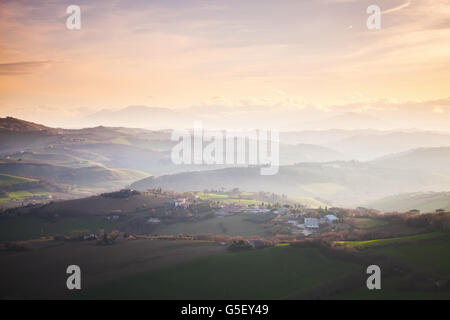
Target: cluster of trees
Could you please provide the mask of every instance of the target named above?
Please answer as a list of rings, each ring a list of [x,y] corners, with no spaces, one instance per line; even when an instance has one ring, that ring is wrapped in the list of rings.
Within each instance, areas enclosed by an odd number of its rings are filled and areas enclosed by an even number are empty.
[[[107,234],[104,230],[100,230],[100,232],[98,236],[97,237],[97,244],[102,245],[111,245],[116,243],[119,241],[124,239],[128,237],[128,235],[120,232],[118,230],[114,230]]]
[[[127,198],[134,195],[138,195],[141,194],[140,192],[136,190],[126,189],[122,189],[122,190],[114,192],[107,193],[103,193],[102,192],[101,197],[108,198]]]
[[[428,213],[424,214],[406,213],[396,213],[386,214],[382,217],[390,222],[395,223],[402,223],[412,227],[422,228],[426,228],[431,231],[450,231],[450,212],[442,212],[438,213]]]
[[[436,231],[450,231],[450,213],[442,212],[444,213],[434,213],[415,215],[410,215],[405,218],[405,223],[410,226],[417,227],[424,227],[431,230]]]

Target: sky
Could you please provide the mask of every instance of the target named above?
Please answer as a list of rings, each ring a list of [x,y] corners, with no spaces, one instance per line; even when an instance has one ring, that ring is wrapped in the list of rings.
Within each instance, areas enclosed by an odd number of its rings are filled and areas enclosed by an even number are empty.
[[[262,113],[268,120],[275,114],[289,118],[291,124],[296,116],[312,121],[321,116],[328,118],[339,113],[355,113],[373,116],[395,123],[401,121],[403,127],[418,127],[423,123],[443,129],[450,121],[450,0],[220,0],[115,0],[109,1],[87,0],[44,0],[40,1],[2,0],[0,4],[0,116],[14,116],[53,125],[70,126],[82,125],[82,119],[102,110],[117,110],[131,106],[147,106],[175,110],[179,109],[222,113],[245,112],[252,114]],[[381,29],[372,31],[367,28],[367,6],[376,4],[381,8]],[[81,30],[69,30],[66,26],[68,5],[78,5],[81,9]]]

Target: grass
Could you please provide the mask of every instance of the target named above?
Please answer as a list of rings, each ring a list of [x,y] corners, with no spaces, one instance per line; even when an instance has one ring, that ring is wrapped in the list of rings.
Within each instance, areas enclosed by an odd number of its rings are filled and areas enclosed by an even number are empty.
[[[7,193],[7,197],[0,198],[0,203],[2,203],[10,201],[13,199],[23,200],[29,197],[38,196],[46,196],[50,195],[50,193],[43,190],[35,189],[37,190],[31,189],[33,190],[22,190],[10,192]]]
[[[389,222],[384,220],[369,218],[352,218],[351,221],[353,226],[360,229],[367,229],[379,227],[383,226],[388,224]]]
[[[390,246],[373,248],[371,252],[395,257],[417,268],[419,268],[443,277],[450,277],[450,245],[448,237],[444,237],[434,241],[422,242],[411,244],[395,246]]]
[[[174,266],[125,278],[97,288],[85,293],[88,298],[105,298],[185,299],[280,299],[307,291],[316,286],[349,274],[355,271],[357,267],[351,263],[326,258],[317,249],[288,247],[278,247],[259,250],[254,250],[236,253],[230,253],[199,259]]]
[[[69,234],[75,230],[85,230],[91,232],[95,232],[101,229],[104,229],[108,232],[117,228],[117,221],[106,221],[100,217],[87,217],[65,218],[61,219],[56,222],[49,222],[40,218],[26,217],[18,217],[11,219],[2,219],[0,225],[0,241],[25,240],[36,239],[45,236],[53,236],[57,234]]]
[[[381,290],[377,290],[369,291],[362,283],[361,287],[333,296],[332,299],[450,299],[450,292],[448,289],[440,290],[434,290],[429,288],[430,284],[430,279],[450,278],[450,248],[449,237],[438,233],[434,233],[414,237],[414,240],[422,239],[427,241],[391,241],[389,246],[372,246],[368,248],[368,253],[393,257],[420,272],[425,272],[428,276],[428,289],[421,288],[425,281],[407,277],[396,276],[385,278],[382,277]]]
[[[6,174],[0,174],[0,188],[3,187],[19,184],[27,183],[32,182],[36,182],[39,180],[35,179],[27,178]]]
[[[381,246],[406,243],[424,240],[435,239],[443,236],[446,234],[439,232],[431,232],[433,233],[428,233],[408,236],[392,238],[380,239],[371,240],[363,241],[336,241],[335,244],[341,244],[345,245],[349,247],[363,248],[367,248]]]
[[[230,198],[229,195],[220,194],[210,193],[197,193],[197,196],[202,200],[220,201]]]
[[[359,288],[357,288],[340,293],[332,296],[330,299],[339,300],[439,300],[443,299],[447,300],[450,299],[450,292],[446,291],[429,291],[411,288],[402,288],[405,284],[405,279],[400,277],[389,277],[381,280],[381,290],[368,290],[364,282]]]
[[[262,201],[260,201],[252,199],[245,199],[245,197],[249,197],[253,195],[253,193],[244,192],[240,194],[242,198],[236,197],[232,197],[229,195],[224,194],[208,193],[197,193],[197,196],[202,200],[216,201],[220,201],[223,203],[228,204],[235,203],[239,203],[247,205],[258,205],[262,203]]]
[[[220,234],[248,236],[263,236],[267,235],[265,230],[261,224],[255,222],[247,221],[245,215],[232,215],[234,216],[218,217],[212,218],[196,222],[188,222],[160,225],[152,232],[155,234],[178,234],[182,233],[193,234],[206,234],[204,233]]]
[[[64,299],[77,297],[77,293],[66,288],[67,275],[65,272],[68,265],[76,264],[80,266],[82,274],[82,289],[80,293],[88,292],[97,287],[116,280],[186,262],[197,258],[226,252],[225,247],[207,241],[168,241],[134,240],[122,242],[108,246],[99,246],[93,241],[76,241],[72,242],[48,241],[35,241],[31,243],[33,249],[29,251],[16,253],[0,251],[0,299]]]

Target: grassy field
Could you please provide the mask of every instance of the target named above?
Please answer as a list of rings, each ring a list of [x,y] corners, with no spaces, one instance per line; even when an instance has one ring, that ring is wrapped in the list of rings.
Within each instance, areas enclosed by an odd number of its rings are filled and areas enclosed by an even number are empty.
[[[0,241],[24,240],[35,239],[45,236],[53,236],[57,234],[69,234],[75,230],[85,230],[91,232],[96,232],[101,229],[105,229],[108,232],[117,228],[117,221],[105,221],[102,217],[88,216],[84,217],[74,217],[61,219],[56,222],[49,222],[40,218],[24,217],[18,217],[10,219],[2,219],[0,222]]]
[[[376,247],[371,249],[371,252],[395,257],[403,261],[408,264],[440,276],[450,278],[450,238],[447,236],[436,238],[432,238],[434,241],[421,242],[417,243],[393,246]]]
[[[314,287],[347,275],[357,270],[357,266],[343,261],[331,260],[322,255],[316,248],[275,247],[265,249],[211,256],[155,271],[134,275],[97,288],[85,293],[82,297],[93,298],[125,298],[148,299],[280,299],[304,292]]]
[[[450,236],[437,233],[431,233],[413,237],[406,237],[401,242],[397,239],[390,239],[382,246],[368,246],[366,253],[381,255],[392,257],[419,273],[423,273],[427,275],[425,279],[410,278],[408,275],[402,276],[394,276],[382,278],[381,290],[368,291],[364,286],[333,296],[332,299],[450,299],[450,290],[446,289],[436,290],[432,284],[430,287],[430,279],[450,279]]]
[[[212,218],[197,222],[186,222],[171,224],[164,224],[156,227],[156,229],[152,232],[155,234],[178,234],[182,233],[193,234],[202,234],[206,233],[219,234],[249,236],[263,236],[267,234],[261,223],[248,221],[247,222],[245,213],[238,215]]]
[[[237,197],[233,197],[229,195],[225,194],[207,193],[197,193],[197,195],[200,199],[204,200],[215,201],[220,201],[227,204],[232,203],[239,203],[247,205],[256,205],[261,204],[261,201],[259,201],[251,199],[245,199],[253,195],[253,193],[243,193],[245,192],[241,193],[241,198]]]
[[[225,248],[211,242],[193,241],[134,240],[107,246],[100,246],[91,241],[77,242],[41,242],[33,243],[33,250],[22,252],[0,252],[0,299],[31,299],[76,298],[80,294],[66,289],[66,268],[73,264],[80,266],[82,274],[82,288],[81,293],[89,293],[95,288],[120,279],[154,270],[162,269],[198,258],[225,252]],[[126,295],[126,291],[121,294]]]
[[[12,175],[6,174],[0,174],[0,188],[13,185],[26,183],[39,181],[38,180],[29,178],[20,177]]]
[[[345,223],[346,222],[359,229],[367,229],[379,227],[389,224],[387,223],[390,223],[384,220],[369,218],[352,218],[350,219],[346,219]]]
[[[11,201],[13,199],[23,200],[30,197],[37,196],[46,196],[50,195],[50,193],[44,190],[32,189],[34,190],[22,190],[10,192],[7,193],[7,197],[0,197],[0,203],[5,202]]]
[[[330,300],[446,300],[450,299],[450,291],[437,291],[425,290],[406,288],[408,279],[400,277],[391,277],[389,278],[382,279],[381,286],[381,290],[368,290],[364,283],[358,288],[340,293],[329,297]]]
[[[338,241],[335,243],[345,245],[349,247],[363,248],[378,247],[378,246],[395,245],[405,243],[415,242],[425,240],[435,239],[441,237],[445,235],[444,233],[436,232],[431,232],[433,233],[428,233],[408,236],[392,238],[381,239],[377,239],[364,241]]]

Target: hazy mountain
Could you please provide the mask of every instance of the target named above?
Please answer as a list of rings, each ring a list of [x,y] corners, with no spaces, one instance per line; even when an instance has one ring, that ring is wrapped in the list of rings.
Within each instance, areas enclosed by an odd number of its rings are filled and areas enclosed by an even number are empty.
[[[384,132],[373,134],[358,134],[339,140],[338,139],[324,143],[323,145],[330,147],[354,159],[363,160],[368,160],[383,156],[388,154],[402,152],[407,150],[419,148],[442,147],[450,146],[450,134],[430,132],[424,132]]]
[[[449,135],[437,133],[412,131],[404,132],[386,132],[374,130],[341,130],[286,132],[280,136],[280,172],[275,176],[260,176],[257,168],[235,168],[225,169],[227,165],[216,166],[202,165],[175,165],[171,159],[171,149],[177,142],[171,141],[171,130],[151,130],[101,126],[76,130],[54,129],[11,118],[2,119],[4,129],[0,127],[0,155],[4,156],[2,173],[20,176],[41,178],[63,184],[84,185],[95,184],[120,188],[139,179],[145,175],[154,176],[132,184],[137,188],[144,189],[157,186],[177,190],[199,190],[224,187],[239,187],[244,190],[281,192],[295,196],[308,196],[330,200],[338,204],[357,204],[397,193],[424,191],[446,191],[450,186],[449,179],[450,147],[414,149],[398,153],[408,147],[449,145]],[[374,157],[379,155],[385,156],[369,162],[339,161],[360,157]]]
[[[141,106],[130,106],[119,110],[112,110],[104,109],[81,119],[83,126],[96,126],[100,125],[117,127],[130,126],[131,123],[134,128],[169,128],[180,123],[177,118],[184,121],[184,119],[181,112],[165,108]]]
[[[393,194],[405,192],[414,192],[431,190],[436,191],[447,191],[450,187],[449,152],[448,148],[417,150],[408,154],[399,154],[388,159],[368,162],[333,162],[321,164],[317,163],[304,163],[296,165],[280,167],[278,174],[271,176],[261,176],[258,168],[233,168],[200,172],[183,173],[158,177],[150,177],[132,184],[132,188],[143,189],[159,187],[181,191],[228,188],[238,187],[244,190],[257,191],[269,191],[294,195],[308,196],[324,199],[338,205],[348,205],[353,206]]]
[[[144,106],[130,106],[117,110],[104,109],[84,117],[79,121],[82,126],[96,126],[100,125],[159,129],[164,128],[189,128],[193,126],[194,121],[202,121],[205,127],[219,129],[255,128],[266,129],[271,128],[303,131],[308,130],[328,130],[332,129],[345,130],[365,130],[369,129],[382,130],[391,130],[398,127],[394,124],[375,116],[356,112],[325,112],[315,107],[295,108],[282,108],[274,106],[269,108],[262,108],[258,106],[249,106],[231,107],[208,105],[210,106],[194,106],[176,109]]]
[[[387,130],[392,129],[395,125],[379,118],[369,115],[357,113],[349,112],[339,114],[322,120],[308,123],[302,123],[301,127],[305,129],[312,130],[325,130],[330,129],[353,130],[365,130],[370,129]]]
[[[398,170],[403,170],[420,171],[425,170],[430,173],[441,174],[445,175],[450,173],[450,147],[442,147],[438,148],[421,148],[407,151],[402,153],[394,154],[372,161],[375,164],[379,167],[388,168]]]

